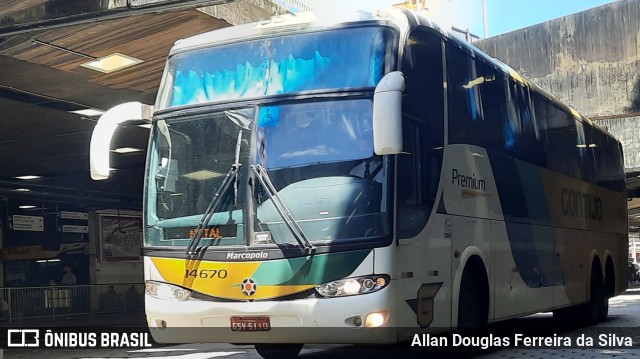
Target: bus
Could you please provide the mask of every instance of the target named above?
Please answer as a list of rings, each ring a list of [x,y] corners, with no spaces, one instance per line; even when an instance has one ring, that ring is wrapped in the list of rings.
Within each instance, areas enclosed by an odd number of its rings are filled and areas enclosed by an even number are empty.
[[[178,41],[170,51],[155,106],[127,102],[106,112],[96,124],[91,143],[91,169],[94,180],[109,177],[109,145],[117,127],[127,121],[147,121],[152,125],[146,163],[144,215],[144,265],[146,317],[155,341],[171,343],[208,342],[252,343],[263,357],[297,355],[304,343],[392,343],[411,338],[416,334],[476,327],[533,313],[553,311],[559,318],[583,318],[591,324],[607,318],[608,299],[625,291],[627,284],[627,208],[621,145],[612,135],[498,61],[421,15],[405,10],[394,9],[327,19],[308,13],[278,16],[270,20],[213,31]]]

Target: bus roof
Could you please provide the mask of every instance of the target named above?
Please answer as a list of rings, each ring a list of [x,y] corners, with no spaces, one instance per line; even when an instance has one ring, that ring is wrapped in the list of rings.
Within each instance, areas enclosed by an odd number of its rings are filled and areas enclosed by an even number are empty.
[[[275,34],[282,34],[291,32],[328,29],[335,28],[351,24],[363,22],[384,22],[396,25],[399,29],[408,28],[407,18],[399,11],[394,9],[380,10],[372,12],[365,11],[349,12],[343,13],[338,16],[326,16],[312,12],[304,12],[293,14],[277,15],[268,20],[239,25],[207,32],[177,41],[172,49],[170,54],[201,47],[235,42],[244,39],[265,37]]]
[[[571,107],[561,102],[554,96],[519,74],[516,70],[499,60],[490,56],[471,44],[439,25],[431,19],[411,11],[404,9],[389,8],[383,10],[346,12],[337,14],[317,14],[313,12],[302,12],[294,14],[277,15],[267,20],[229,27],[204,33],[176,41],[170,52],[170,55],[188,50],[236,42],[245,39],[267,37],[271,35],[295,32],[337,28],[351,24],[371,22],[387,23],[396,27],[401,31],[401,42],[409,33],[410,28],[419,25],[425,26],[439,32],[444,38],[469,52],[474,56],[493,66],[505,75],[517,82],[526,86],[583,122],[608,133]]]

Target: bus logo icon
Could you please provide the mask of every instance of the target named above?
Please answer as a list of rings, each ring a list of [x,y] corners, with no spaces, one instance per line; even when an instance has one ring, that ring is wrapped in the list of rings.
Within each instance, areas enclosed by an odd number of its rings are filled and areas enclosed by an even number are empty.
[[[242,291],[245,295],[249,296],[253,296],[256,293],[257,289],[257,285],[253,279],[249,278],[248,278],[242,281]]]
[[[9,329],[7,332],[7,347],[39,347],[39,329]]]

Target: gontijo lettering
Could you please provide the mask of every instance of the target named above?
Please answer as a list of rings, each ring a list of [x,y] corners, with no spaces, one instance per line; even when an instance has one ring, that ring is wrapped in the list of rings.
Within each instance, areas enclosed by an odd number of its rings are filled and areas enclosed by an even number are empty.
[[[603,210],[602,199],[599,197],[591,194],[565,188],[561,188],[561,196],[562,214],[566,216],[570,216],[587,219],[602,221],[603,217]]]

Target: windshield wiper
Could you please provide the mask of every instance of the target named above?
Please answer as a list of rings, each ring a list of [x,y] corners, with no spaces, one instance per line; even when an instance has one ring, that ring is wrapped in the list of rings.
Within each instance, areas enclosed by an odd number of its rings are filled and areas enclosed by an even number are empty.
[[[237,189],[237,176],[242,163],[239,163],[239,159],[242,137],[242,131],[239,130],[235,153],[235,163],[232,164],[224,179],[219,187],[200,220],[192,237],[186,251],[186,254],[191,255],[196,254],[198,245],[205,231],[204,230],[212,216],[221,202],[222,196],[228,189],[231,183],[231,179],[233,179]],[[237,191],[234,192],[234,204],[237,203]]]
[[[259,164],[255,165],[250,165],[251,168],[262,185],[266,190],[273,203],[274,207],[300,246],[306,250],[308,254],[312,254],[314,252],[315,248],[308,239],[304,232],[287,207],[273,185],[264,167]]]

